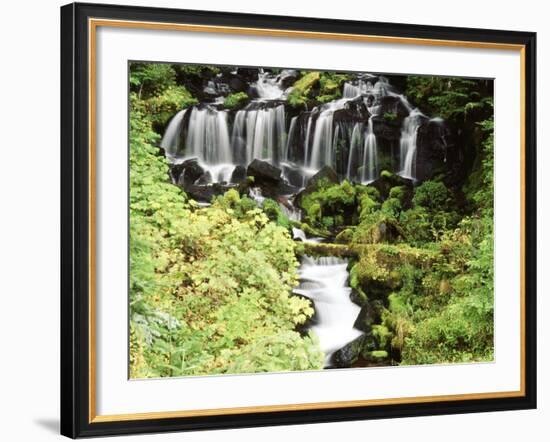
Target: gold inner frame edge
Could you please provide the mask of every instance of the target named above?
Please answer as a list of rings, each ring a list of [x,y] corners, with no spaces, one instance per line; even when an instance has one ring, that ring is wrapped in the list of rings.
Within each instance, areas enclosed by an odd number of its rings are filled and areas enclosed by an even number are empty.
[[[334,408],[357,407],[451,401],[523,397],[526,391],[525,366],[525,205],[525,151],[526,123],[525,119],[526,97],[526,50],[525,45],[500,43],[384,36],[256,28],[153,22],[88,18],[89,106],[89,224],[89,304],[89,382],[88,421],[91,423],[191,417],[306,410],[317,410]],[[99,26],[107,27],[215,33],[245,35],[318,39],[378,43],[487,49],[518,51],[520,55],[520,205],[521,213],[520,234],[520,390],[512,391],[377,399],[274,405],[251,406],[213,409],[200,409],[104,415],[96,415],[96,286],[95,282],[96,266],[96,237],[95,233],[96,185],[96,33]]]

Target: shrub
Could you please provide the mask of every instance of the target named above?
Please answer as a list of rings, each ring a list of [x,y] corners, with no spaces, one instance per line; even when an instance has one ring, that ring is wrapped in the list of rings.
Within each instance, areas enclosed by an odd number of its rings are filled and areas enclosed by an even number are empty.
[[[247,103],[249,99],[248,95],[244,92],[237,92],[239,93],[232,94],[226,97],[224,101],[224,107],[230,109],[240,107]]]

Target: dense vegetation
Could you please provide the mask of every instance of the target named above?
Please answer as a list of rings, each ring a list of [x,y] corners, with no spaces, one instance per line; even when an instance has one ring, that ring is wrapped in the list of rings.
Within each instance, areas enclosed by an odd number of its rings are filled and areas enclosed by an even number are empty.
[[[295,245],[286,229],[270,221],[267,215],[248,198],[243,198],[234,190],[218,198],[211,207],[201,209],[180,190],[169,182],[168,165],[156,146],[160,136],[151,129],[159,116],[151,109],[159,103],[164,107],[163,97],[172,97],[171,92],[177,87],[169,80],[161,84],[157,79],[152,87],[147,80],[157,73],[146,68],[131,76],[130,159],[130,364],[132,377],[152,377],[224,373],[315,369],[322,367],[323,357],[313,337],[301,335],[294,330],[314,313],[309,301],[290,294],[297,281]],[[175,105],[180,108],[193,102],[184,87],[177,86],[180,93]],[[169,79],[174,77],[169,65],[161,65]]]
[[[410,364],[481,361],[493,359],[493,151],[492,92],[488,82],[460,79],[408,76],[404,86],[407,96],[429,114],[443,117],[458,134],[470,161],[463,176],[439,174],[417,186],[385,170],[377,181],[369,186],[322,178],[303,193],[297,202],[303,210],[302,223],[290,222],[274,200],[267,199],[261,208],[237,188],[215,197],[210,207],[202,207],[169,181],[169,165],[157,146],[167,121],[179,110],[197,103],[190,78],[206,78],[219,72],[213,67],[132,63],[130,77],[130,359],[131,377],[149,377],[317,369],[323,366],[324,357],[313,334],[303,333],[303,326],[315,313],[308,299],[291,294],[297,283],[298,258],[305,246],[291,239],[290,229],[294,225],[309,234],[328,238],[329,243],[317,245],[307,253],[343,254],[351,257],[349,266],[353,300],[363,307],[356,326],[364,331],[356,358],[377,363]],[[339,97],[347,74],[302,72],[287,100],[290,107],[307,106],[312,100],[320,104]],[[250,100],[245,92],[228,95],[224,103],[227,108],[241,107]],[[391,122],[397,117],[390,113],[383,118]]]

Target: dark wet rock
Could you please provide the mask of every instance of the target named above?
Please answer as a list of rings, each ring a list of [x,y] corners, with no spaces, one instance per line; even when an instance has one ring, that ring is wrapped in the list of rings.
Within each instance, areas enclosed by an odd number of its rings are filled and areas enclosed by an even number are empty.
[[[255,159],[248,165],[247,172],[247,176],[251,176],[255,178],[255,183],[258,184],[261,182],[279,183],[281,179],[281,169],[277,168],[266,161]]]
[[[231,183],[238,183],[243,181],[246,180],[247,176],[247,171],[245,167],[241,165],[237,165],[239,166],[236,166],[232,173],[231,178]]]
[[[401,137],[401,122],[394,120],[388,120],[383,117],[379,116],[375,116],[372,120],[373,126],[373,131],[377,138],[379,142],[382,140],[399,141]]]
[[[280,84],[283,89],[285,89],[293,85],[296,80],[297,80],[299,76],[299,72],[295,70],[287,69],[285,69],[280,73],[279,78]]]
[[[338,177],[335,171],[332,167],[328,166],[323,166],[318,172],[309,179],[305,191],[317,189],[318,185],[320,181],[324,181],[329,183],[336,184],[339,182]]]
[[[212,177],[210,173],[211,172],[206,171],[196,180],[195,184],[198,185],[206,185],[212,182]]]
[[[365,337],[366,336],[362,335],[357,338],[332,354],[330,361],[331,367],[336,368],[347,368],[351,367],[353,363],[357,360],[361,353],[364,342]]]
[[[192,158],[178,164],[170,164],[170,172],[173,182],[181,186],[186,186],[192,184],[204,173],[204,169],[200,165],[197,158]]]
[[[460,158],[456,158],[453,151],[455,146],[451,132],[447,125],[441,120],[436,119],[432,119],[420,126],[418,130],[416,165],[416,177],[420,182],[431,178],[438,173],[446,174],[454,168],[460,168],[465,164]]]
[[[195,184],[187,187],[185,190],[188,196],[197,201],[204,202],[211,202],[213,197],[215,196],[224,194],[226,191],[232,188],[232,186],[224,185],[217,183],[213,184],[205,185],[199,185]]]
[[[383,306],[379,302],[375,301],[373,302],[368,302],[363,305],[357,318],[354,324],[354,327],[362,331],[367,333],[371,333],[373,324],[379,324],[381,320],[381,313]]]
[[[290,184],[297,187],[301,187],[304,182],[304,177],[300,167],[294,164],[286,164],[282,166],[283,171],[284,175]]]
[[[384,200],[388,198],[391,188],[399,186],[404,186],[412,189],[413,185],[413,181],[409,179],[405,178],[393,173],[386,171],[382,171],[379,178],[368,185],[375,188],[379,191],[381,196]]]

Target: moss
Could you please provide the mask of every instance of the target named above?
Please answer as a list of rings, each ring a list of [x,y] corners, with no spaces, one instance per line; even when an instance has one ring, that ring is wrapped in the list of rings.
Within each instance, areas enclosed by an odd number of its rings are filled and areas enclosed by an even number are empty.
[[[449,191],[442,182],[432,181],[426,181],[416,188],[414,193],[413,202],[414,206],[419,207],[424,207],[428,209],[435,210],[435,209],[439,210],[447,208],[449,205],[451,196]]]
[[[344,181],[340,184],[330,185],[326,186],[321,180],[317,186],[317,190],[302,197],[299,202],[300,206],[304,211],[306,220],[314,226],[319,227],[330,228],[344,225],[346,221],[346,217],[354,212],[356,201],[354,188],[348,181]]]
[[[226,97],[224,101],[224,107],[230,109],[231,109],[244,106],[248,101],[249,99],[248,95],[244,92],[237,92],[239,93],[232,94]]]
[[[151,116],[151,120],[155,129],[162,133],[165,126],[175,113],[182,109],[183,109],[199,102],[189,93],[185,87],[181,86],[172,86],[167,89],[159,96],[154,96],[144,101],[146,111]]]
[[[367,218],[367,216],[373,213],[381,207],[367,192],[359,198],[359,204],[358,208],[359,214],[359,218],[361,221]]]
[[[393,175],[390,171],[386,170],[382,170],[380,174],[381,177],[383,178],[387,178],[391,179],[393,176]]]
[[[401,203],[399,199],[390,197],[382,204],[382,209],[381,207],[382,212],[386,214],[394,217],[398,217],[402,209],[402,207]]]
[[[392,112],[385,112],[383,115],[384,120],[388,122],[394,122],[397,118],[398,117],[396,113]]]
[[[285,228],[289,229],[291,226],[290,222],[287,216],[283,212],[277,202],[271,199],[265,199],[262,205],[262,208],[270,220],[274,221],[277,224]]]
[[[377,361],[388,358],[388,352],[384,350],[377,350],[369,352],[369,358],[375,361]]]
[[[348,243],[352,241],[354,230],[354,228],[346,228],[340,232],[336,235],[335,240],[338,243]]]
[[[356,252],[351,248],[346,245],[330,243],[319,243],[307,242],[303,244],[305,253],[309,255],[316,256],[328,256],[347,257],[351,257],[356,256]]]
[[[377,342],[378,348],[386,348],[390,346],[392,338],[392,334],[388,328],[384,325],[380,324],[376,324],[372,326],[372,332],[373,336]]]
[[[307,73],[294,83],[292,91],[289,94],[287,100],[288,104],[293,107],[299,107],[305,105],[311,97],[311,93],[314,86],[318,84],[321,76],[320,72],[316,71],[312,71]]]
[[[389,198],[395,198],[403,202],[406,192],[407,188],[404,186],[395,186],[390,189],[389,196]]]

